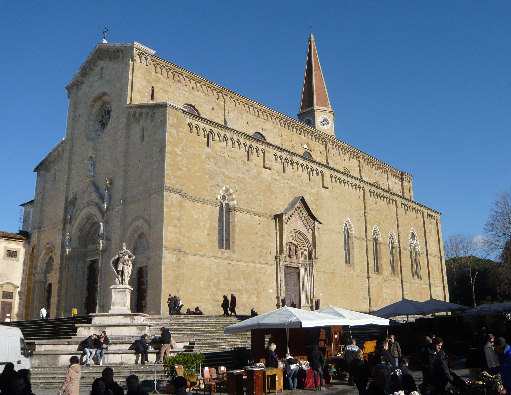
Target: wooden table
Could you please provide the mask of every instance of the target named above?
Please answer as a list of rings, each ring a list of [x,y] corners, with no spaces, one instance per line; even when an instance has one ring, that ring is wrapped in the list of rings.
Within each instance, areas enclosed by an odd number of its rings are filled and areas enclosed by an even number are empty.
[[[266,394],[272,390],[273,390],[277,393],[279,390],[283,392],[283,368],[268,368],[264,370],[264,393]]]

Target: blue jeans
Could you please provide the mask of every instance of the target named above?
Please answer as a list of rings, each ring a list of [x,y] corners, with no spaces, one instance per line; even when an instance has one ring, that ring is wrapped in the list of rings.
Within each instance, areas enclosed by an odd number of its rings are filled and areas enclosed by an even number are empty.
[[[297,377],[299,368],[298,366],[296,367],[291,369],[288,375],[287,376],[289,383],[289,389],[292,390],[297,388]]]
[[[101,364],[101,362],[103,358],[106,351],[106,348],[100,348],[96,350],[96,352],[98,364]]]
[[[317,376],[319,376],[319,388],[321,388],[323,383],[323,369],[319,368],[321,369],[316,370],[312,370],[314,371],[314,379],[315,387],[318,388],[317,380]]]
[[[95,354],[95,351],[97,350],[93,349],[85,348],[84,350],[86,354],[86,362],[84,362],[88,365],[90,365],[91,361]]]

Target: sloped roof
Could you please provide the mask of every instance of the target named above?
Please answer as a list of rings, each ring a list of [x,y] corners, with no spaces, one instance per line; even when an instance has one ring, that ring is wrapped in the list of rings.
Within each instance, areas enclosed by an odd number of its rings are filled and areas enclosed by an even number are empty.
[[[300,108],[300,113],[308,109],[318,107],[331,108],[326,86],[322,72],[316,47],[313,35],[311,34],[309,38],[308,50],[304,78]]]

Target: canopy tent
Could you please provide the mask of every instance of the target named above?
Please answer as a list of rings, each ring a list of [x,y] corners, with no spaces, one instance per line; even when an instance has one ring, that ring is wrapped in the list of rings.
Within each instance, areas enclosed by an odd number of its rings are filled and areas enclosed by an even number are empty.
[[[448,312],[455,311],[464,310],[468,309],[468,307],[461,305],[440,300],[432,298],[428,300],[421,303],[429,309],[429,314],[432,314],[440,312]]]
[[[399,301],[391,304],[371,313],[374,315],[380,317],[388,318],[398,316],[431,314],[430,312],[431,308],[429,308],[422,303],[417,301],[407,299],[403,299]]]
[[[487,304],[483,304],[475,307],[462,313],[467,315],[484,314],[494,314],[506,312],[511,312],[511,302],[501,302],[503,303]]]
[[[341,318],[348,319],[349,321],[347,325],[351,326],[372,325],[377,325],[388,326],[390,320],[371,315],[345,309],[332,306],[327,307],[316,311],[322,313],[327,314]]]
[[[254,329],[281,328],[307,328],[329,326],[349,325],[349,319],[337,317],[330,315],[312,311],[308,311],[285,306],[277,310],[262,314],[229,326],[224,329],[224,333],[234,333],[248,331]]]

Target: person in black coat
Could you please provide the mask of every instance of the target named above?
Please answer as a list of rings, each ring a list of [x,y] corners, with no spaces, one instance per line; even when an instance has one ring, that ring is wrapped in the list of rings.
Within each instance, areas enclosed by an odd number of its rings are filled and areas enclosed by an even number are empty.
[[[308,347],[307,357],[309,364],[310,368],[313,370],[314,374],[315,390],[321,390],[323,382],[323,371],[325,364],[325,359],[323,354],[316,345]],[[319,387],[318,384],[318,375],[319,377]]]
[[[359,349],[353,357],[349,366],[349,372],[353,380],[353,382],[356,386],[359,392],[359,394],[363,394],[366,390],[367,384],[369,380],[369,369],[368,364],[364,356],[363,351]]]
[[[145,334],[141,336],[141,338],[136,342],[135,347],[135,351],[141,354],[141,364],[145,364],[145,362],[148,362],[148,351],[149,347],[147,341],[147,339],[150,337],[146,334]]]
[[[390,370],[388,364],[376,364],[373,369],[372,380],[368,388],[364,393],[364,395],[387,395],[390,382]]]
[[[275,354],[276,347],[275,343],[271,343],[267,348],[266,350],[265,367],[269,367],[278,368],[278,361],[276,353]]]
[[[396,367],[394,366],[395,360],[391,355],[390,351],[388,349],[388,339],[383,339],[377,346],[377,351],[374,356],[374,363],[377,364],[384,364],[386,365],[392,370]]]
[[[225,295],[223,295],[223,300],[221,306],[223,310],[223,314],[224,316],[228,316],[229,314],[228,309],[229,311],[229,301],[227,296]]]
[[[124,391],[122,387],[116,382],[114,380],[114,373],[112,368],[110,367],[106,367],[102,372],[102,378],[105,383],[106,387],[106,390],[110,390],[111,391],[113,395],[124,395]]]

